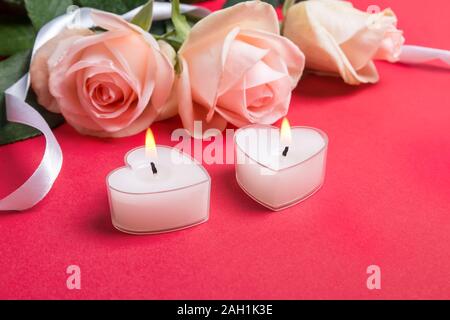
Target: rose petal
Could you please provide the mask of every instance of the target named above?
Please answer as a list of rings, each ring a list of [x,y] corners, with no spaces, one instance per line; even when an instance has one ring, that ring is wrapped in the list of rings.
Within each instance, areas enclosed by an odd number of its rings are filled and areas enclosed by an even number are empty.
[[[338,43],[329,31],[315,20],[315,16],[310,16],[307,8],[311,7],[310,3],[301,3],[289,9],[287,20],[285,26],[285,34],[297,44],[304,53],[307,58],[306,63],[308,68],[327,73],[339,73],[346,83],[352,84],[367,83],[379,78],[375,68],[365,68],[361,75],[353,67]],[[301,29],[301,33],[296,31]]]
[[[110,74],[99,74],[94,79],[88,79],[86,82],[85,75],[79,74],[82,82],[77,86],[83,88],[83,92],[79,92],[79,96],[82,95],[86,102],[93,106],[95,108],[89,108],[88,113],[92,113],[94,118],[105,119],[115,118],[126,112],[130,105],[136,98],[136,94],[132,91],[130,89],[126,83],[121,77],[114,73]],[[96,98],[94,90],[99,87],[107,88],[115,95],[109,103],[106,103],[104,98]]]
[[[397,19],[391,10],[387,9],[380,13],[370,16],[366,14],[366,24],[359,29],[352,37],[340,45],[353,67],[358,70],[364,67],[367,63],[373,59],[382,44],[389,30],[395,29],[393,26],[397,24]],[[370,24],[367,21],[371,21],[374,23]]]
[[[245,91],[245,76],[242,82],[237,83],[235,87],[230,89],[221,95],[218,99],[215,109],[215,111],[223,117],[227,121],[238,127],[241,127],[250,124]]]
[[[175,79],[175,74],[174,69],[168,57],[164,55],[159,51],[152,49],[151,52],[153,54],[154,62],[152,66],[155,72],[154,77],[155,86],[151,100],[151,105],[159,112],[160,112],[169,98],[172,91],[173,84]]]
[[[303,73],[305,66],[305,57],[302,51],[290,40],[282,36],[265,32],[260,30],[244,30],[239,34],[239,38],[248,43],[261,48],[269,48],[271,53],[275,52],[275,55],[284,62],[288,69],[289,75],[292,81],[292,88],[296,87]],[[269,53],[266,57],[270,55]]]
[[[179,52],[179,56],[185,60],[189,67],[190,84],[194,100],[212,109],[217,99],[218,91],[227,55],[232,42],[239,32],[239,29],[234,29],[223,38],[219,37],[209,37],[209,41],[206,48],[202,47],[192,47],[188,45],[182,47]]]
[[[219,96],[236,85],[236,82],[241,80],[248,71],[269,52],[269,49],[261,49],[246,43],[245,41],[235,40],[231,42],[226,59],[223,72],[218,91]]]
[[[158,107],[163,104],[170,94],[174,77],[173,67],[168,59],[160,51],[159,45],[152,36],[138,27],[130,24],[118,16],[97,11],[92,14],[93,21],[109,31],[71,42],[62,41],[49,59],[50,78],[49,85],[51,93],[55,96],[63,114],[71,125],[80,132],[100,136],[123,136],[133,134],[145,129],[155,120],[159,112]],[[150,103],[156,86],[161,91],[154,95],[154,103]]]
[[[367,24],[369,13],[355,9],[351,3],[346,1],[320,0],[312,3],[308,2],[304,4],[310,21],[314,21],[314,25],[319,25],[329,32],[338,44],[341,44],[351,39],[357,33],[361,30],[367,28]]]
[[[372,62],[375,57],[395,61],[398,57],[403,40],[399,31],[395,27],[397,20],[393,12],[387,9],[377,14],[371,14],[355,9],[350,3],[342,1],[317,0],[299,3],[290,8],[285,21],[284,34],[298,45],[307,57],[307,67],[321,74],[339,74],[347,84],[373,83],[377,82],[379,78],[375,67]],[[390,33],[394,30],[398,32],[396,35]],[[391,55],[388,50],[393,50]]]
[[[214,12],[205,18],[199,21],[192,30],[187,40],[180,51],[182,54],[187,50],[195,47],[199,44],[202,48],[205,42],[207,43],[211,42],[211,38],[219,38],[223,39],[232,29],[237,28],[241,30],[258,30],[265,31],[269,33],[280,34],[279,23],[275,9],[269,4],[257,1],[250,1],[241,3],[228,8]]]
[[[130,89],[138,93],[141,93],[141,86],[137,79],[131,76],[127,73],[119,68],[109,60],[105,59],[106,60],[82,60],[76,63],[69,68],[66,73],[66,76],[77,72],[84,69],[85,79],[86,80],[100,74],[111,73],[117,73]]]
[[[169,96],[169,98],[165,103],[160,109],[159,114],[155,121],[163,121],[178,115],[178,102],[177,89],[175,83],[172,88],[172,92]]]
[[[264,124],[272,124],[287,115],[289,108],[290,100],[292,92],[289,86],[290,80],[286,77],[267,84],[270,90],[273,95],[271,99],[265,102],[265,104],[261,105],[257,108],[249,108],[249,113],[254,122]],[[252,98],[247,91],[248,100]],[[260,95],[265,96],[264,90]]]
[[[167,47],[163,45],[164,52],[167,54],[162,54],[160,45],[150,34],[139,27],[129,23],[119,16],[101,11],[94,10],[92,17],[96,24],[108,30],[131,30],[139,34],[150,46],[154,55],[155,65],[154,69],[156,73],[155,90],[152,100],[152,105],[157,108],[159,108],[165,103],[169,96],[172,85],[175,77],[171,60],[170,54],[173,54],[173,49],[171,53]],[[132,55],[135,53],[135,50],[128,50],[128,48],[120,45],[119,48]],[[132,61],[143,61],[135,58]]]
[[[260,86],[260,85],[272,82],[289,76],[283,73],[278,72],[269,67],[268,65],[263,62],[259,61],[245,74],[246,79],[246,83],[245,87],[248,89],[254,87]]]
[[[246,91],[247,108],[251,111],[253,110],[258,112],[262,110],[263,108],[267,108],[267,106],[274,96],[274,92],[271,89],[266,83],[261,85],[249,88]]]
[[[207,122],[205,121],[208,113],[208,109],[194,102],[192,99],[191,89],[189,75],[189,67],[185,60],[181,58],[180,60],[183,70],[178,80],[177,86],[177,90],[179,98],[179,112],[184,128],[190,132],[193,137],[199,139],[203,138],[203,133],[207,130],[213,128],[222,131],[225,129],[227,123],[225,119],[218,114],[215,114],[211,121]],[[202,132],[195,131],[194,121],[201,121],[203,125]]]
[[[62,97],[62,92],[66,84],[65,80],[67,71],[75,64],[79,61],[81,54],[85,48],[87,48],[100,42],[104,42],[114,38],[123,36],[126,33],[115,32],[108,32],[98,35],[94,35],[73,41],[72,39],[65,40],[60,43],[50,58],[48,62],[50,72],[49,81],[49,92],[55,97]]]
[[[52,112],[58,113],[60,112],[59,107],[49,90],[49,72],[48,61],[50,57],[63,40],[69,40],[65,43],[71,43],[76,40],[94,33],[88,29],[68,29],[66,28],[60,33],[41,47],[36,53],[30,67],[30,77],[33,90],[37,94],[38,103],[43,106],[48,110]]]
[[[141,28],[133,24],[129,23],[121,17],[117,15],[110,13],[104,11],[92,10],[91,17],[95,24],[107,30],[112,31],[120,31],[133,32],[140,35],[144,37],[147,42],[154,48],[159,48],[156,40],[147,32],[146,32]]]
[[[380,47],[375,55],[374,59],[386,60],[390,62],[397,62],[399,59],[405,39],[403,36],[403,32],[393,27],[393,28],[387,31],[383,40]]]
[[[198,22],[192,30],[187,39],[179,51],[179,55],[186,60],[190,68],[190,72],[192,91],[192,95],[196,101],[209,107],[211,111],[217,99],[217,93],[228,51],[232,42],[240,30],[249,29],[258,29],[273,33],[279,34],[279,22],[275,11],[272,6],[266,3],[253,1],[238,4],[229,8],[217,11]],[[204,75],[206,70],[209,75]],[[209,50],[204,50],[206,46]]]

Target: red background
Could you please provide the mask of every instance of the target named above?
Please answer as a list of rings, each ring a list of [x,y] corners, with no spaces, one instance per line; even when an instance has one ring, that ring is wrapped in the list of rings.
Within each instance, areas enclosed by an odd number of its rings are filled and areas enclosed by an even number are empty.
[[[211,299],[278,299],[355,298],[359,299],[400,298],[450,298],[450,70],[429,66],[414,67],[380,62],[378,66],[381,77],[379,84],[356,87],[347,86],[338,79],[305,75],[295,92],[289,116],[292,125],[316,126],[329,134],[330,142],[327,179],[323,189],[311,199],[282,213],[271,213],[248,198],[235,183],[233,166],[206,166],[212,177],[211,220],[206,224],[180,232],[156,236],[129,236],[115,231],[111,225],[104,178],[113,169],[123,165],[123,156],[129,150],[144,143],[144,134],[119,140],[104,140],[78,135],[68,124],[54,130],[64,152],[64,167],[50,194],[35,208],[24,213],[0,212],[0,298],[53,298],[76,299],[88,298]],[[391,6],[397,14],[408,43],[450,49],[450,3],[446,0],[436,0],[425,4],[420,1],[355,0],[355,5],[363,10],[372,3],[383,7]],[[42,156],[45,140],[38,138],[0,148],[0,197],[4,196],[22,183],[34,170]],[[170,144],[170,133],[181,125],[178,118],[153,125],[159,144]],[[81,266],[82,290],[70,292],[66,287],[66,267],[72,264]],[[366,268],[372,264],[380,265],[382,273],[382,290],[369,291],[366,286]],[[210,1],[205,4],[208,8],[218,9],[223,1]]]

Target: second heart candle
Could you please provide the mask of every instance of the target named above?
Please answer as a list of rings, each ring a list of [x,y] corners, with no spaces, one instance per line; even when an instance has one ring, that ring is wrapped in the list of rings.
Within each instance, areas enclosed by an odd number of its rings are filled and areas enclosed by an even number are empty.
[[[235,137],[236,159],[236,179],[241,188],[253,199],[272,210],[277,211],[282,210],[304,200],[319,190],[324,182],[328,139],[325,133],[317,129],[305,127],[295,127],[291,129],[287,120],[285,118],[281,132],[278,128],[270,126],[254,125],[239,129]]]

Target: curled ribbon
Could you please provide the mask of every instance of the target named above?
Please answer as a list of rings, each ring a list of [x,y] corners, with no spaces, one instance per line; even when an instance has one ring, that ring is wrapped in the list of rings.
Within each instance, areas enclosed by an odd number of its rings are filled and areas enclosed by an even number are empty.
[[[31,177],[22,185],[12,193],[0,200],[0,211],[23,211],[31,208],[41,201],[50,191],[60,172],[63,161],[62,151],[52,131],[46,122],[42,117],[35,109],[25,102],[30,85],[30,81],[29,74],[26,75],[5,91],[6,112],[8,121],[28,125],[42,132],[46,140],[46,145],[44,155],[38,167]],[[82,8],[58,17],[46,24],[38,33],[33,50],[32,59],[38,49],[48,41],[54,37],[66,27],[73,25],[89,28],[94,26],[90,16],[92,9],[88,8]],[[171,3],[154,2],[153,21],[170,19],[171,15]],[[209,10],[189,5],[181,5],[181,11],[200,18],[209,14]],[[123,15],[125,19],[130,20],[142,8],[139,7]]]
[[[440,60],[450,65],[450,51],[425,47],[409,45],[403,45],[400,57],[400,62],[413,64],[429,62],[435,60]]]

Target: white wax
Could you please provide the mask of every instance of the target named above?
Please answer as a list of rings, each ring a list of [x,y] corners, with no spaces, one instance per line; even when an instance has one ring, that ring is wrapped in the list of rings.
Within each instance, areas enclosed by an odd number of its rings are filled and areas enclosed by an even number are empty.
[[[292,128],[292,140],[289,146],[289,151],[285,157],[282,153],[286,146],[281,145],[279,129],[268,126],[259,126],[255,125],[244,128],[238,131],[235,138],[236,146],[236,177],[239,185],[248,195],[265,206],[273,210],[281,210],[305,199],[318,190],[323,184],[325,173],[327,147],[328,141],[326,135],[322,132],[313,128],[299,127]]]
[[[107,180],[113,225],[118,229],[127,233],[142,234],[158,233],[177,230],[192,226],[207,221],[209,217],[210,185],[210,177],[204,168],[189,156],[175,149],[164,147],[157,147],[158,159],[147,159],[144,148],[137,149],[129,153],[125,159],[127,166],[114,171],[108,176]],[[151,165],[152,161],[158,170],[157,175],[153,173]]]
[[[146,157],[144,148],[137,149],[129,153],[126,157],[126,161],[129,167],[118,170],[111,174],[109,178],[109,185],[116,190],[129,193],[153,193],[183,188],[208,180],[208,175],[204,169],[193,161],[191,157],[182,153],[176,149],[164,147],[158,147],[157,150],[158,155],[157,159],[150,159]],[[156,175],[152,172],[151,165],[153,161],[158,171]]]
[[[317,131],[310,128],[300,127],[291,128],[292,141],[289,146],[281,145],[280,132],[278,128],[261,126],[253,126],[244,129],[239,132],[236,137],[236,143],[249,157],[272,170],[282,170],[300,163],[312,157],[325,147],[326,142],[322,134]],[[290,147],[286,157],[281,154],[285,147]]]

